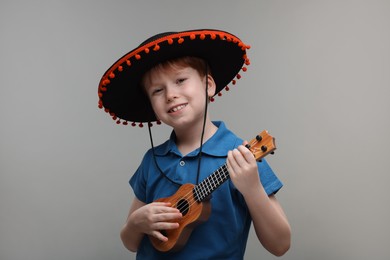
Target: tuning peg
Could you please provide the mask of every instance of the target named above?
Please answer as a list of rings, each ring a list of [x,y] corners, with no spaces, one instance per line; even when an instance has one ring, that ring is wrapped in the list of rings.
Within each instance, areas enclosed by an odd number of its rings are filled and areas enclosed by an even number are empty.
[[[261,145],[261,150],[264,152],[268,151],[267,150],[267,146],[263,145],[262,147]]]
[[[262,140],[262,136],[258,135],[256,136],[256,140],[260,142]]]
[[[245,147],[249,149],[250,149],[250,145],[248,144],[246,144]]]

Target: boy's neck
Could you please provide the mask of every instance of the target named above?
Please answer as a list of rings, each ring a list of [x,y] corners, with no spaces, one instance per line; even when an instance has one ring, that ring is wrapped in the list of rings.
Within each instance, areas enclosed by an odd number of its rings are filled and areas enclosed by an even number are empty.
[[[176,140],[176,144],[180,152],[185,155],[200,147],[200,143],[203,125],[203,123],[200,125],[191,127],[187,129],[175,129]],[[218,128],[208,119],[206,122],[203,139],[203,144],[210,138],[214,135]]]

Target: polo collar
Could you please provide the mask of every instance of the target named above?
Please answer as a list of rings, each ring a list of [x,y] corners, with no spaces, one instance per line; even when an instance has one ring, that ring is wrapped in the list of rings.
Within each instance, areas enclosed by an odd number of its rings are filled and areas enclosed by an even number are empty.
[[[226,157],[227,153],[226,151],[233,149],[235,145],[236,138],[232,132],[226,128],[225,123],[221,121],[213,121],[214,125],[218,127],[218,129],[214,135],[208,140],[203,145],[202,149],[202,153],[212,156],[221,157]],[[178,149],[175,142],[176,136],[173,130],[169,139],[163,144],[155,148],[155,156],[164,156],[170,153],[176,154],[176,155],[181,157],[183,156]],[[198,156],[199,152],[199,148],[186,155],[186,157],[193,157]]]

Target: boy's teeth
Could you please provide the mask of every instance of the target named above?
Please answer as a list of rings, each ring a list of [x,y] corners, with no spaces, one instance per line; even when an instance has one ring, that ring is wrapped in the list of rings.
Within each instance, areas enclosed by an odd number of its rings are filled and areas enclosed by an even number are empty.
[[[175,112],[185,107],[185,105],[181,105],[172,109],[170,110],[174,112]]]

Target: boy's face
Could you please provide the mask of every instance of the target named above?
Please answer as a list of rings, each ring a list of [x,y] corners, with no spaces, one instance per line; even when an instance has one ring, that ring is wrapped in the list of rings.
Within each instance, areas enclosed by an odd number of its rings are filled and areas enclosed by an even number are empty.
[[[150,71],[147,75],[144,81],[144,85],[147,95],[150,100],[155,113],[158,119],[174,128],[180,128],[203,122],[203,116],[205,111],[206,79],[208,80],[208,89],[207,94],[210,98],[215,92],[215,82],[211,76],[205,77],[201,77],[197,71],[190,67],[171,67],[168,66]]]

